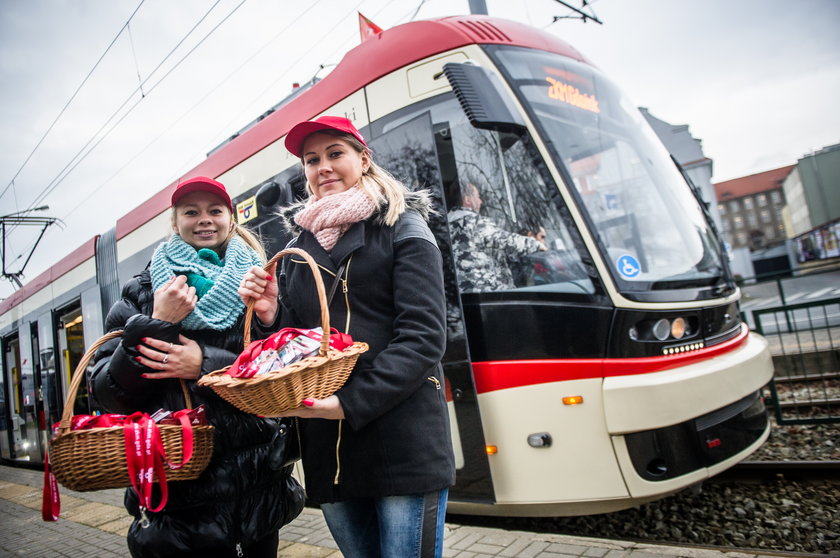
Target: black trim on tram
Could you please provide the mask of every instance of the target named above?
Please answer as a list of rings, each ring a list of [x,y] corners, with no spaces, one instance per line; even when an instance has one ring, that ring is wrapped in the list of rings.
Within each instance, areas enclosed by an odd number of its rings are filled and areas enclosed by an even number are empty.
[[[715,411],[691,420],[669,427],[624,435],[630,458],[638,475],[647,481],[663,481],[714,465],[742,451],[761,437],[768,424],[768,417],[761,393],[757,391],[742,399]]]
[[[654,357],[716,345],[737,336],[741,331],[741,316],[736,303],[715,307],[660,311],[613,308],[605,304],[588,304],[563,298],[554,299],[548,294],[506,292],[462,294],[462,301],[470,354],[473,360],[478,362],[495,360],[633,358]],[[670,325],[680,318],[686,323],[684,335],[676,339],[672,334]],[[665,319],[669,327],[667,337],[661,340],[655,336],[655,324]]]

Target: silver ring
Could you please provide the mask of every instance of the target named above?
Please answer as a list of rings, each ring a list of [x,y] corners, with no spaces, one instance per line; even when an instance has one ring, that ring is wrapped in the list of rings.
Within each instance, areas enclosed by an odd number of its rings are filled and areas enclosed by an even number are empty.
[[[169,343],[168,351],[171,351],[173,347],[174,343],[172,342]]]
[[[164,357],[162,361],[163,364],[166,364],[168,359],[169,354],[167,352]]]

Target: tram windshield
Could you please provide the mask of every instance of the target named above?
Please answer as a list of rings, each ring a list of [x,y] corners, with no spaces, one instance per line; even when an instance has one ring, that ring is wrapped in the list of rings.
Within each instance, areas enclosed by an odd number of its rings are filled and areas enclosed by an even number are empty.
[[[594,68],[558,55],[529,49],[500,47],[489,50],[537,125],[557,164],[565,173],[599,243],[599,248],[620,291],[640,291],[713,286],[725,280],[718,242],[708,226],[698,202],[666,151],[637,108]]]

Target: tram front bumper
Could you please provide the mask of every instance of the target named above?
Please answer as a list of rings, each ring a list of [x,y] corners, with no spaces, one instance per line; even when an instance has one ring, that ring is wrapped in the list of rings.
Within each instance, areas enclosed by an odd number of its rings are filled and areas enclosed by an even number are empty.
[[[684,422],[719,409],[760,389],[772,379],[773,369],[767,341],[757,333],[750,333],[745,342],[729,352],[715,356],[707,360],[668,370],[643,374],[607,377],[603,384],[604,411],[607,430],[611,436],[660,428]]]

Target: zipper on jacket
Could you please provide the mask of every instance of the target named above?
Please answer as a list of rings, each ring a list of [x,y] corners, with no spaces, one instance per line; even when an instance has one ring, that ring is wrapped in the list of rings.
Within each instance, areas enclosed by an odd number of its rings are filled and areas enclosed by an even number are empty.
[[[343,419],[339,419],[338,426],[338,433],[335,452],[336,460],[336,471],[334,479],[334,485],[339,485],[340,469],[340,457],[339,452],[340,448],[341,438]]]
[[[439,380],[435,377],[430,375],[427,379],[435,384],[435,388],[439,391],[441,388],[441,384]]]
[[[244,557],[244,553],[242,549],[241,542],[237,542],[236,547],[237,558],[242,558]]]
[[[345,301],[346,307],[346,318],[345,329],[344,333],[349,334],[349,328],[350,324],[351,312],[349,300],[349,286],[348,282],[349,272],[350,265],[352,261],[352,253],[346,265],[344,276],[341,280],[342,284],[342,290],[344,294]]]

